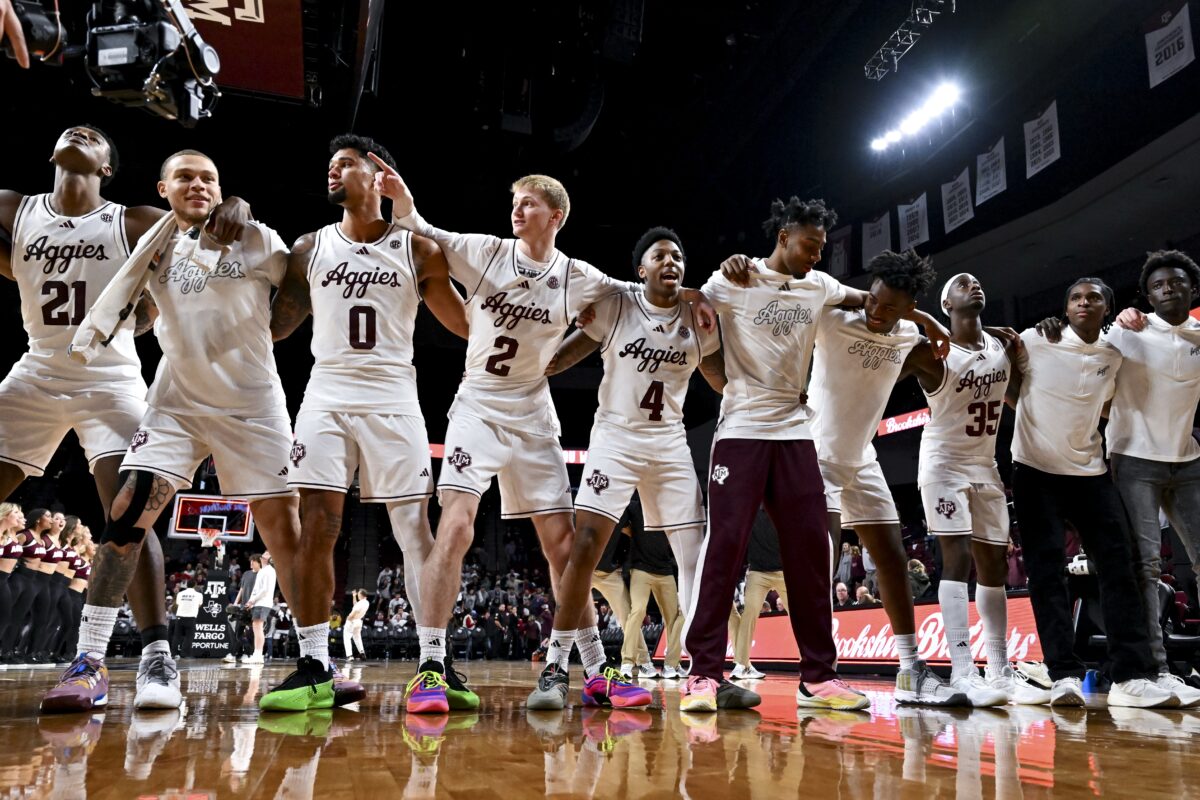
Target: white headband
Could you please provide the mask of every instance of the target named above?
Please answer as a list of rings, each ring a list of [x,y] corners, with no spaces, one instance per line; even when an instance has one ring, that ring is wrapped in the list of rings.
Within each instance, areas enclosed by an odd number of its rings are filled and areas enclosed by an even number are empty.
[[[945,308],[945,301],[947,300],[950,289],[953,283],[960,277],[964,275],[970,275],[969,273],[961,272],[951,277],[944,285],[941,291],[939,307],[943,314],[949,316],[949,312]]]

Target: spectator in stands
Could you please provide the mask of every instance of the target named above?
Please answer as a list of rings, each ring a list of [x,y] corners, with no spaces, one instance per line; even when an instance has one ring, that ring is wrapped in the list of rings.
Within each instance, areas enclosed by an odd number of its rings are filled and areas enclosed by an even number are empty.
[[[245,606],[251,611],[251,623],[254,641],[254,652],[244,663],[260,664],[264,662],[265,624],[273,608],[276,585],[276,574],[271,562],[269,553],[265,552],[260,555],[251,557],[251,565],[258,573],[252,593]]]
[[[859,586],[856,591],[856,598],[853,606],[859,607],[874,606],[878,605],[878,601],[870,594],[866,586]]]
[[[839,581],[835,587],[835,596],[834,609],[840,609],[852,607],[853,603],[850,597],[847,585],[843,582]]]
[[[1011,589],[1025,589],[1027,585],[1027,578],[1024,563],[1022,547],[1010,538],[1007,549],[1007,559],[1008,569],[1006,579],[1006,586]]]
[[[377,596],[385,601],[391,598],[391,586],[394,573],[390,567],[385,567],[379,574],[377,578]]]
[[[201,594],[185,580],[180,583],[181,588],[175,597],[172,609],[175,617],[173,635],[171,639],[171,648],[177,658],[184,657],[191,657],[196,621],[204,598]]]
[[[868,549],[864,546],[861,554],[863,567],[865,571],[864,584],[872,595],[878,595],[878,586],[876,574],[876,565]]]
[[[929,590],[931,582],[923,562],[915,558],[909,560],[908,567],[908,575],[912,594],[914,601],[923,597]]]
[[[841,553],[834,576],[835,581],[848,585],[852,582],[853,556],[850,543],[843,542],[841,548]]]

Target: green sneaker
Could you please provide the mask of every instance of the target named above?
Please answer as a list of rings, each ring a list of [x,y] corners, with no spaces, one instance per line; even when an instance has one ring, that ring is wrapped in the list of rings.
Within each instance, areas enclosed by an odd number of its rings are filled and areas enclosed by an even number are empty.
[[[327,737],[332,724],[333,709],[320,709],[310,712],[280,714],[260,716],[257,723],[259,729],[273,733],[288,736],[314,736],[320,738]]]
[[[445,665],[446,696],[450,711],[461,711],[474,710],[480,707],[480,697],[466,686],[465,677],[454,668],[448,660]]]
[[[259,703],[261,711],[292,712],[332,708],[334,704],[334,682],[330,672],[322,668],[321,663],[309,656],[304,656],[297,663],[297,669],[280,684],[262,696]]]

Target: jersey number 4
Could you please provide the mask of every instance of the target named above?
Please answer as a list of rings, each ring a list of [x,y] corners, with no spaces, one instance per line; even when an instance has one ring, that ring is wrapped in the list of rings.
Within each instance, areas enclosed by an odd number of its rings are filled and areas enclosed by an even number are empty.
[[[48,281],[43,284],[42,293],[51,297],[42,307],[44,325],[55,326],[80,325],[87,312],[86,281],[75,281],[70,284],[60,281]],[[71,305],[69,313],[65,307]]]
[[[661,421],[662,417],[664,385],[662,381],[652,381],[640,404],[640,408],[651,411],[648,417],[649,421]]]
[[[998,400],[987,402],[978,402],[969,404],[966,411],[973,416],[972,422],[965,430],[965,434],[970,437],[992,436],[996,434],[998,429],[998,423],[1001,417],[1002,401]]]

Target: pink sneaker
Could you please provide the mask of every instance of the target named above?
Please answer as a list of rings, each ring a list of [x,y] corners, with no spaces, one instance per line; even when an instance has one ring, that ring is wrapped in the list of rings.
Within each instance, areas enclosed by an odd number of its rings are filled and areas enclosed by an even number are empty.
[[[607,664],[600,672],[587,679],[582,691],[582,699],[585,706],[601,706],[610,705],[617,708],[642,707],[650,705],[652,701],[652,693],[624,679],[618,669]]]
[[[822,708],[846,711],[861,710],[869,707],[870,701],[863,693],[854,689],[841,679],[836,678],[823,682],[808,684],[801,682],[797,691],[796,701],[799,707]]]
[[[688,679],[681,691],[680,711],[689,712],[715,712],[717,708],[717,692],[719,687],[718,682],[710,678],[699,676],[693,676]]]

